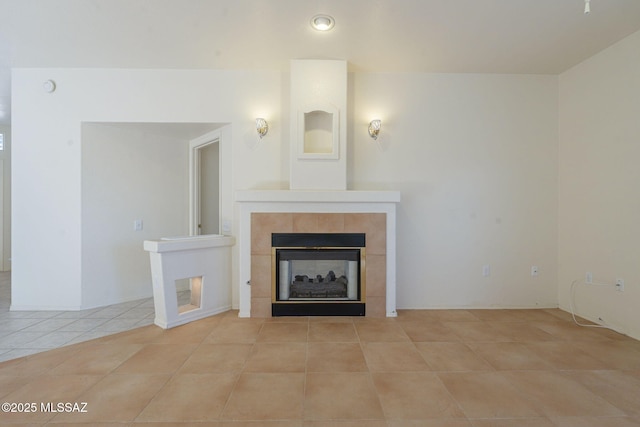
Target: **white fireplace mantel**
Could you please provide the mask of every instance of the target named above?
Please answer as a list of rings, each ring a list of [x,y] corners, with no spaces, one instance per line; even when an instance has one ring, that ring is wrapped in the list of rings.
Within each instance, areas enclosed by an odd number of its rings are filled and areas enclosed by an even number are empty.
[[[400,203],[400,191],[360,191],[352,190],[342,191],[320,190],[243,190],[236,192],[236,201],[241,202],[281,203],[286,202],[296,203],[307,202],[334,203]]]
[[[250,317],[251,309],[251,213],[385,213],[387,234],[386,243],[386,317],[397,317],[396,308],[396,204],[400,202],[400,191],[368,191],[298,190],[241,190],[235,192],[235,199],[239,207],[239,226],[237,239],[239,250],[239,317]]]

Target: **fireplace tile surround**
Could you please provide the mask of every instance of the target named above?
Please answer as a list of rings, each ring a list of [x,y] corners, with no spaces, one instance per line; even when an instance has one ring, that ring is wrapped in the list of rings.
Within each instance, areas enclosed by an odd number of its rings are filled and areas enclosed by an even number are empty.
[[[271,317],[272,266],[271,261],[271,233],[364,233],[366,237],[366,255],[365,274],[367,279],[366,296],[366,313],[372,317],[384,317],[386,304],[385,286],[386,270],[386,214],[382,213],[252,213],[251,218],[251,274],[252,280],[251,317]]]
[[[240,214],[240,224],[238,233],[239,251],[239,317],[271,317],[271,233],[366,233],[366,317],[395,317],[395,208],[400,199],[399,191],[311,191],[279,190],[247,190],[235,192]]]

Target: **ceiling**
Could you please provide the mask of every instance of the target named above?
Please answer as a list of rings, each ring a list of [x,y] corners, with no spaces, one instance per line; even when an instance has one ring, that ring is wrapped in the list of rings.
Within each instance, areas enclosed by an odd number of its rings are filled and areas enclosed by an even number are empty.
[[[0,123],[9,121],[10,67],[89,67],[254,69],[289,70],[289,59],[314,58],[347,59],[351,71],[378,72],[505,73],[532,74],[558,74],[640,29],[640,0],[591,0],[591,14],[583,14],[584,0],[0,0],[0,66]],[[328,13],[336,19],[335,29],[328,33],[320,33],[310,28],[309,21],[316,13]]]

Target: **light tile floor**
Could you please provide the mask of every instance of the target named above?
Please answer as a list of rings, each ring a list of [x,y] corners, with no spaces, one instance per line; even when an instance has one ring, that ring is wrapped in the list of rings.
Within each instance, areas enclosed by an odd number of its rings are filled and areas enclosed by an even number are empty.
[[[239,319],[235,310],[168,330],[151,325],[0,363],[0,402],[36,404],[34,413],[0,412],[0,425],[60,426],[97,426],[326,427],[640,427],[640,342],[608,330],[582,328],[574,325],[566,311],[554,310],[400,310],[398,318],[304,317],[267,319]],[[87,403],[86,413],[42,411],[48,402]]]
[[[154,316],[153,298],[151,298],[82,311],[9,311],[11,296],[11,277],[10,272],[0,272],[0,362],[48,350],[62,346],[77,343],[152,324]]]

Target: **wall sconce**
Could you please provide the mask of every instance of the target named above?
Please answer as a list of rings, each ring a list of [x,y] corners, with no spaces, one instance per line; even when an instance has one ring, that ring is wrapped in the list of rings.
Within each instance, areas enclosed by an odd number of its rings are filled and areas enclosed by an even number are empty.
[[[269,127],[268,123],[267,122],[264,118],[256,118],[256,129],[258,133],[260,139],[261,139],[268,133]]]
[[[377,140],[381,127],[381,120],[377,119],[371,121],[368,127],[368,130],[369,136],[375,140]]]

